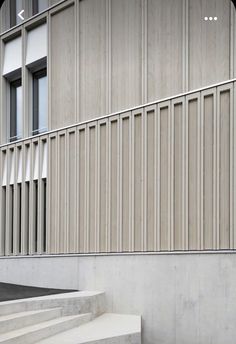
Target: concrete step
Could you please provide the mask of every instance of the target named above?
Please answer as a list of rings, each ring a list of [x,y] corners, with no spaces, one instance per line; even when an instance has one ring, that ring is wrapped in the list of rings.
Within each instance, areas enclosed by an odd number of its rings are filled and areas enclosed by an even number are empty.
[[[139,316],[106,313],[79,327],[64,332],[59,335],[52,336],[44,340],[38,342],[37,344],[83,344],[87,343],[92,344],[141,344],[141,317]]]
[[[90,291],[86,291],[84,292],[75,292],[60,294],[51,295],[17,300],[12,301],[0,302],[0,315],[6,315],[21,312],[37,310],[56,308],[62,308],[62,315],[74,315],[82,313],[92,313],[95,317],[105,312],[105,296],[104,292]]]
[[[91,320],[92,314],[83,314],[71,316],[62,317],[44,322],[30,326],[25,327],[17,330],[8,332],[0,335],[0,344],[28,344],[35,343],[39,341],[62,332],[74,328],[72,327],[77,327]]]
[[[55,308],[53,309],[49,309],[33,311],[29,311],[10,314],[11,315],[6,315],[0,316],[0,334],[18,329],[35,324],[50,320],[57,318],[61,316],[61,308]]]

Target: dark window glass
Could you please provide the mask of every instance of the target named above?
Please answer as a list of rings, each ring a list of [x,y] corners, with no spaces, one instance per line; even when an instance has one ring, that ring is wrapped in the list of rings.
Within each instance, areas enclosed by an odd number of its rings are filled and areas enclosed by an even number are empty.
[[[10,26],[12,27],[16,25],[21,23],[22,21],[22,19],[17,15],[22,11],[23,7],[23,1],[21,0],[10,0]],[[24,13],[22,15],[24,18]]]
[[[12,27],[16,25],[16,0],[11,0],[10,3],[10,26]]]
[[[47,80],[47,76],[46,69],[44,69],[40,71],[33,74],[33,134],[37,134],[39,133],[47,130],[47,123],[48,101]]]
[[[34,15],[43,11],[44,10],[48,8],[48,0],[33,0],[33,15]]]
[[[10,141],[13,141],[18,139],[21,138],[22,134],[22,92],[21,79],[15,81],[10,84]]]

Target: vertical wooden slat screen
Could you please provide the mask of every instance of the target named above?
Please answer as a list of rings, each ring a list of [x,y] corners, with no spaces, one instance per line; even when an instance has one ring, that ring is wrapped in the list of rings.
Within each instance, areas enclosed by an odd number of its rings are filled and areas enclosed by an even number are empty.
[[[1,228],[0,235],[0,254],[3,255],[5,254],[5,237],[6,217],[6,189],[4,179],[6,176],[6,151],[2,150],[0,154],[0,179],[1,183],[0,202],[0,224]]]
[[[201,206],[202,216],[203,223],[202,224],[204,230],[203,235],[203,249],[209,249],[214,247],[214,200],[215,192],[214,188],[215,180],[214,175],[215,157],[214,153],[216,142],[215,132],[216,124],[216,118],[214,117],[215,109],[215,103],[216,97],[215,90],[210,90],[201,93],[201,110],[203,130],[202,135],[203,145],[202,160],[202,164],[201,169],[203,174],[202,195],[203,201]],[[209,230],[205,230],[206,227]]]
[[[119,162],[120,156],[120,144],[119,146],[120,138],[120,120],[118,116],[109,119],[109,140],[108,144],[109,148],[109,177],[108,192],[109,196],[108,209],[109,218],[108,216],[108,250],[112,252],[119,251],[120,217],[119,218],[120,201],[120,190],[119,186],[120,176]]]
[[[78,214],[78,227],[77,229],[79,233],[78,240],[79,241],[78,246],[78,252],[83,253],[85,252],[86,238],[86,208],[87,210],[86,195],[87,174],[86,155],[87,148],[86,139],[86,125],[78,128],[77,134],[78,136],[78,156],[77,154],[78,178],[78,192],[78,206],[77,210]]]
[[[144,110],[145,121],[144,136],[144,146],[143,150],[144,158],[144,173],[143,204],[144,220],[146,244],[144,249],[148,251],[152,251],[156,250],[157,229],[156,207],[156,203],[157,199],[156,195],[157,185],[157,170],[156,166],[157,162],[157,117],[156,106],[154,105]]]
[[[77,252],[78,233],[77,232],[77,194],[76,190],[77,180],[77,163],[76,165],[77,157],[77,132],[75,128],[74,128],[69,131],[67,136],[66,165],[66,173],[67,179],[66,183],[67,205],[67,222],[66,227],[67,225],[68,241],[68,252]]]
[[[184,158],[184,125],[183,127],[184,119],[184,99],[179,99],[172,102],[172,111],[173,117],[172,121],[173,127],[172,150],[173,148],[172,161],[173,166],[172,171],[172,182],[173,186],[172,193],[173,191],[172,205],[173,209],[172,218],[173,242],[173,248],[178,251],[184,247],[184,166],[183,162]]]
[[[234,112],[236,108],[235,83],[231,81],[222,85],[156,103],[73,126],[0,147],[0,179],[1,183],[0,200],[0,251],[1,255],[114,252],[128,252],[236,249],[234,212],[236,201],[235,181],[236,143]]]

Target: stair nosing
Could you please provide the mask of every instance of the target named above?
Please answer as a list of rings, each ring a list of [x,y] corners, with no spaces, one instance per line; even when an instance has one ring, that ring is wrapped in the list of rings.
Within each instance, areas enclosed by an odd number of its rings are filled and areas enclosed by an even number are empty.
[[[57,318],[41,322],[33,325],[27,326],[24,327],[16,330],[7,332],[2,334],[0,334],[0,343],[5,342],[3,341],[13,339],[15,338],[32,333],[33,335],[34,331],[41,330],[45,329],[51,326],[55,325],[68,321],[78,318],[82,318],[92,314],[90,313],[84,313],[82,314],[72,315],[59,317]]]
[[[32,310],[20,312],[16,312],[4,315],[5,314],[1,315],[0,313],[0,324],[1,326],[1,322],[17,319],[21,318],[19,317],[24,317],[28,315],[28,316],[33,315],[47,313],[53,311],[58,311],[62,309],[63,308],[57,307],[53,308],[43,309],[36,310]]]

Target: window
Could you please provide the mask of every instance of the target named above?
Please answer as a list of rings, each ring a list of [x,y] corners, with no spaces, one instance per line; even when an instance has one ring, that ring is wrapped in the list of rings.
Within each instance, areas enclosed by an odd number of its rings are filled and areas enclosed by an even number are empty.
[[[48,0],[33,0],[33,15],[34,15],[43,11],[44,10],[48,8]]]
[[[23,0],[11,0],[10,3],[10,26],[12,27],[16,25],[21,23],[22,21],[22,20],[18,15],[18,13],[22,11],[23,7]]]
[[[47,99],[48,95],[47,88],[47,74],[46,69],[43,69],[33,74],[33,135],[43,132],[47,130],[47,114],[48,110],[47,107],[48,103]]]
[[[22,92],[21,79],[19,79],[15,81],[10,83],[10,141],[14,141],[21,138],[22,134]]]

